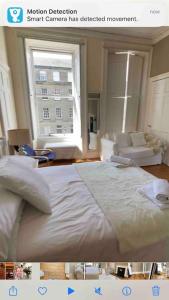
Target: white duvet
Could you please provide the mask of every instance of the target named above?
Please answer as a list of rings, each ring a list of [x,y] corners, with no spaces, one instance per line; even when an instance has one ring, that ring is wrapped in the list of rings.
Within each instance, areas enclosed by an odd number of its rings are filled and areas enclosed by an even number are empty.
[[[15,233],[17,220],[20,218],[23,207],[23,203],[22,198],[4,189],[0,185],[0,261],[6,261],[8,258],[10,250],[11,242],[12,239],[14,243],[15,242],[16,236],[16,231]],[[15,246],[13,243],[12,247],[14,248],[13,251],[15,251]]]
[[[167,261],[169,258],[168,243],[168,239],[161,240],[157,243],[123,254],[119,250],[119,242],[112,224],[107,220],[102,210],[83,181],[78,174],[75,166],[63,166],[59,167],[53,167],[37,169],[36,171],[44,175],[50,186],[53,196],[51,200],[53,215],[46,215],[42,213],[28,204],[25,207],[19,230],[16,254],[17,261],[108,261],[150,261],[154,260]],[[127,196],[129,186],[127,182],[125,192]]]
[[[119,243],[119,249],[121,253],[125,253],[134,249],[139,249],[164,239],[169,238],[169,209],[162,210],[146,197],[142,196],[138,192],[138,188],[153,181],[155,177],[139,168],[130,167],[123,169],[115,168],[109,163],[99,163],[76,164],[76,168],[79,174],[91,192],[99,206],[102,210],[107,220],[109,220],[115,230],[116,236]]]

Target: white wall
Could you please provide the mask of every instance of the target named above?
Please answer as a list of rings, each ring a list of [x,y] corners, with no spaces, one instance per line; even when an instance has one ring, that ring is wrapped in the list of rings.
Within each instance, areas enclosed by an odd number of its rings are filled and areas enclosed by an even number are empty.
[[[16,110],[16,114],[17,118],[18,128],[29,128],[30,124],[29,123],[29,116],[28,118],[29,112],[28,108],[29,104],[27,100],[27,106],[26,104],[26,97],[27,91],[25,85],[26,71],[26,66],[23,62],[23,55],[25,54],[20,52],[20,46],[21,40],[17,37],[17,33],[15,29],[6,28],[6,39],[8,55],[9,63],[11,70],[12,77],[14,90],[14,95]]]
[[[0,46],[1,44],[0,51],[0,65],[6,66],[7,65],[8,65],[7,59],[7,55],[5,42],[5,38],[4,31],[2,27],[0,27]],[[2,123],[1,118],[0,120],[0,136],[4,135],[3,134]]]
[[[13,88],[10,69],[9,67],[7,53],[7,49],[6,45],[4,28],[0,26],[0,68],[1,76],[3,79],[1,83],[0,92],[1,97],[0,101],[1,107],[0,106],[1,113],[2,115],[0,119],[2,119],[0,126],[0,131],[2,135],[7,136],[7,130],[9,129],[16,128],[17,126],[16,118],[15,105],[13,94]],[[8,122],[5,121],[8,120]]]
[[[168,144],[168,148],[163,159],[164,163],[169,164],[169,118],[168,120],[169,110],[169,62],[168,58],[169,52],[169,36],[158,42],[153,48],[152,57],[151,72],[151,76],[149,82],[147,100],[145,128],[145,131],[151,132],[155,134],[160,138],[165,140]]]
[[[5,35],[3,27],[0,27],[0,64],[6,66],[8,65],[7,53],[6,48]]]
[[[162,140],[166,141],[169,146],[169,117],[168,119],[169,113],[169,73],[165,73],[151,78],[149,81],[149,93],[147,98],[148,104],[146,123],[145,127],[146,131],[150,132],[154,134]],[[168,150],[166,151],[164,156],[163,158],[163,162],[168,165],[169,165],[169,147],[168,145]]]

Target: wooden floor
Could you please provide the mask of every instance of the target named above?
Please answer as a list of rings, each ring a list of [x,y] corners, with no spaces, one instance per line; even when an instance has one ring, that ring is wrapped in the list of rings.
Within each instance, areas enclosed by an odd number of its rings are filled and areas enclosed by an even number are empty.
[[[41,270],[45,273],[44,274],[43,278],[40,279],[48,280],[53,279],[60,280],[64,280],[66,279],[65,272],[65,263],[41,263],[40,266]]]
[[[169,278],[166,274],[163,274],[159,275],[153,275],[152,280],[154,279],[157,280],[165,280],[165,279],[169,280]]]
[[[169,180],[169,167],[167,165],[161,164],[162,165],[149,166],[143,167],[143,169],[159,178],[164,179],[165,179]]]
[[[100,158],[96,158],[92,159],[66,159],[58,160],[46,163],[43,163],[39,164],[39,167],[43,167],[56,166],[67,165],[71,165],[75,163],[79,163],[88,162],[100,161]]]
[[[122,279],[131,280],[148,280],[149,278],[150,277],[146,274],[134,274],[129,277],[125,278]]]
[[[135,274],[131,275],[132,276],[121,278],[123,277],[119,277],[116,275],[114,275],[120,279],[125,280],[149,280],[149,275],[147,274]],[[154,276],[150,279],[154,280],[152,279],[157,280],[169,280],[169,278],[166,274],[163,274],[159,275],[152,275]]]
[[[149,279],[149,275],[147,274],[134,274],[128,277],[119,277],[118,275],[114,274],[112,275],[118,278],[118,279],[125,280],[148,280]]]

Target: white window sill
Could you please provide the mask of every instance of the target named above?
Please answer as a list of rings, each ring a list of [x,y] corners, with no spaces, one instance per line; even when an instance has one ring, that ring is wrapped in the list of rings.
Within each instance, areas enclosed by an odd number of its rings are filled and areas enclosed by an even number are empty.
[[[50,149],[59,148],[75,148],[79,147],[74,143],[70,142],[55,142],[51,143],[49,142],[44,144],[44,148],[52,148]]]
[[[82,143],[81,139],[75,136],[76,135],[71,135],[71,138],[67,136],[66,138],[66,136],[58,138],[50,137],[42,137],[37,139],[36,144],[38,147],[39,148],[43,148],[60,149],[81,149],[81,145]]]

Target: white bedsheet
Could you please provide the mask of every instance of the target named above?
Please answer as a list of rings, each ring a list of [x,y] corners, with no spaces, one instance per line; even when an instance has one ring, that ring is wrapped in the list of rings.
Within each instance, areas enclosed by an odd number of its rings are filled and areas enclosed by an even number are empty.
[[[53,215],[45,215],[29,205],[25,206],[24,212],[18,236],[17,253],[17,260],[20,261],[108,261],[152,261],[157,260],[164,261],[168,261],[169,257],[168,245],[168,241],[164,241],[142,249],[125,254],[120,254],[118,242],[111,224],[107,220],[86,186],[77,173],[74,166],[62,166],[60,167],[53,167],[37,169],[37,171],[44,175],[49,183],[53,191],[53,197],[51,201],[53,211]]]
[[[96,163],[75,164],[75,166],[80,176],[91,192],[99,206],[102,210],[107,220],[109,220],[115,230],[116,236],[119,242],[119,246],[121,253],[124,253],[150,245],[163,239],[169,238],[169,210],[163,211],[152,202],[137,191],[139,187],[142,187],[143,185],[154,181],[155,177],[152,175],[139,168],[129,167],[126,169],[122,169],[114,168],[114,164],[100,162]]]

